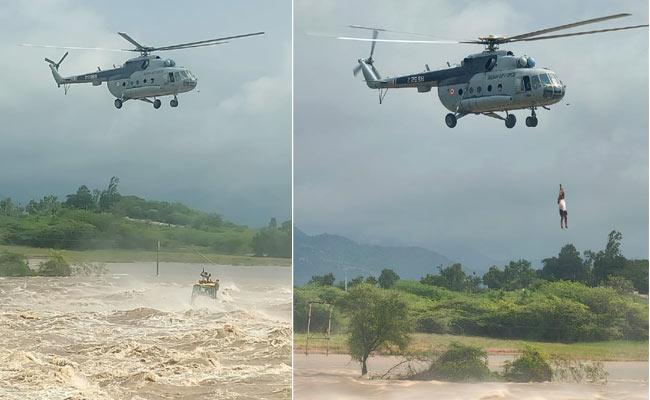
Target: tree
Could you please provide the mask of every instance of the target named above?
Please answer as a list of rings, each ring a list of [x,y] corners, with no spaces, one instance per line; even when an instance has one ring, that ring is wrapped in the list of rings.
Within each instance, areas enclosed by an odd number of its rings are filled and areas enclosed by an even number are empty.
[[[516,261],[510,261],[509,264],[504,267],[503,278],[503,288],[507,290],[517,290],[529,287],[537,278],[536,271],[531,267],[531,263],[523,259]]]
[[[491,266],[488,271],[484,274],[482,279],[484,284],[490,289],[499,289],[503,288],[504,284],[504,275],[503,271],[496,266]]]
[[[412,327],[406,302],[393,293],[384,291],[366,284],[360,284],[350,289],[342,300],[342,305],[349,318],[349,328],[348,345],[351,357],[361,363],[361,375],[367,375],[367,358],[375,351],[382,346],[389,345],[395,346],[404,351],[410,340],[410,334]]]
[[[548,280],[563,280],[576,281],[586,283],[588,282],[590,273],[588,263],[583,260],[573,244],[566,244],[560,251],[558,257],[547,258],[543,260],[542,277]]]
[[[52,216],[56,214],[60,208],[61,205],[58,201],[57,197],[53,195],[48,195],[39,200],[38,202],[34,200],[30,200],[25,209],[26,212],[31,215],[47,215]]]
[[[333,286],[335,282],[335,277],[333,273],[327,273],[327,274],[320,276],[312,276],[311,280],[308,282],[321,286]]]
[[[363,276],[357,276],[349,281],[348,283],[348,287],[352,288],[351,287],[364,283],[364,279]]]
[[[21,214],[22,210],[20,206],[13,203],[12,198],[7,198],[0,200],[0,215],[9,216],[17,216]]]
[[[599,284],[605,281],[611,275],[623,275],[625,266],[627,261],[620,251],[622,236],[620,232],[614,230],[609,233],[606,248],[594,254],[592,252],[593,262],[593,273],[595,282]]]
[[[386,289],[392,288],[395,283],[400,279],[399,275],[391,269],[386,268],[382,270],[382,271],[377,281],[380,287]]]
[[[477,291],[481,281],[481,278],[469,276],[464,272],[460,263],[456,263],[448,267],[443,268],[442,266],[438,266],[439,272],[437,275],[428,274],[420,280],[421,283],[434,286],[443,287],[453,291],[468,291],[470,292]]]
[[[111,209],[114,204],[118,202],[121,196],[118,190],[119,178],[114,176],[110,180],[108,187],[99,194],[98,204],[100,211],[107,211]]]
[[[93,200],[93,195],[86,185],[81,185],[78,189],[76,193],[67,195],[65,205],[70,208],[74,208],[88,210],[95,210],[95,204]]]
[[[259,256],[285,257],[286,258],[291,257],[291,230],[286,228],[291,224],[283,224],[279,230],[275,218],[272,218],[267,227],[260,229],[255,235],[252,240],[252,247],[256,255]]]

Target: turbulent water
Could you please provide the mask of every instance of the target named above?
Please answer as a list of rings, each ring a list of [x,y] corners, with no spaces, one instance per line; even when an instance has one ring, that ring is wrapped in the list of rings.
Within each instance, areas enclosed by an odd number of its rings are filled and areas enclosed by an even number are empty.
[[[222,281],[218,300],[203,299],[193,305],[189,304],[192,287],[202,266],[187,264],[161,264],[161,277],[155,278],[152,264],[109,264],[110,273],[99,277],[43,278],[0,278],[0,399],[216,399],[289,399],[291,395],[291,268],[273,267],[211,267],[205,268]]]
[[[341,355],[325,356],[321,354],[296,354],[294,358],[295,365],[294,376],[294,399],[327,400],[331,399],[344,400],[377,399],[388,400],[428,400],[432,399],[447,400],[635,400],[648,399],[648,362],[604,362],[609,373],[608,384],[546,383],[453,383],[434,381],[372,380],[361,378],[359,364],[351,361],[349,356]],[[394,357],[374,357],[369,360],[369,370],[378,373],[384,372],[400,361]],[[497,357],[490,360],[491,369],[503,362]]]

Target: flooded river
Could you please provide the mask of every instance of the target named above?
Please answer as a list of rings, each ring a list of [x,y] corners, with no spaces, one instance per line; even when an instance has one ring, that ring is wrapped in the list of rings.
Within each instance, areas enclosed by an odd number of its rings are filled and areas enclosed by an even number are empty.
[[[160,267],[160,277],[155,278],[152,263],[109,264],[109,273],[100,277],[44,278],[0,278],[0,399],[134,399],[290,399],[291,392],[291,269],[286,267],[240,267],[210,266],[205,269],[220,279],[219,300],[205,299],[194,305],[190,304],[192,285],[199,276],[202,266],[195,264],[163,263]]]
[[[479,383],[473,384],[426,381],[370,380],[360,377],[360,364],[350,361],[350,356],[342,355],[296,354],[294,358],[294,395],[296,400],[308,399],[313,400],[345,400],[370,399],[401,400],[592,400],[635,400],[648,399],[648,362],[605,362],[605,367],[609,373],[608,383],[604,385],[567,383]],[[400,361],[394,357],[374,357],[369,360],[369,370],[381,374]],[[490,368],[497,368],[504,361],[506,357],[490,357]]]

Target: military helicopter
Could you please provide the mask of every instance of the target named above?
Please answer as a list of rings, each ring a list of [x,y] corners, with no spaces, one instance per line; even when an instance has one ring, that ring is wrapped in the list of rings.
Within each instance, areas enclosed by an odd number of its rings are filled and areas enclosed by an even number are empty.
[[[108,90],[116,98],[114,102],[116,108],[122,108],[123,103],[129,100],[139,100],[153,104],[154,109],[160,108],[162,102],[157,97],[168,96],[174,96],[170,103],[170,107],[177,107],[179,103],[176,95],[196,89],[197,79],[188,68],[177,66],[173,59],[163,59],[156,55],[150,55],[154,52],[192,48],[224,44],[229,40],[264,34],[266,32],[257,32],[166,46],[156,47],[142,45],[125,33],[117,32],[120,36],[136,47],[132,49],[113,49],[78,47],[67,47],[27,44],[21,44],[21,46],[81,50],[93,50],[139,52],[140,56],[128,60],[120,67],[116,67],[112,69],[102,70],[98,67],[98,71],[69,77],[62,77],[59,73],[59,67],[68,54],[67,51],[58,62],[45,58],[48,63],[57,86],[63,85],[66,95],[70,84],[92,83],[93,86],[100,86],[103,82],[107,83]]]
[[[507,128],[514,128],[517,119],[511,110],[530,109],[532,114],[526,118],[526,126],[533,127],[538,125],[536,111],[539,106],[549,111],[548,106],[560,102],[566,93],[566,86],[551,69],[537,67],[534,58],[525,55],[517,56],[511,51],[498,50],[500,44],[550,39],[648,27],[648,24],[544,36],[538,36],[553,32],[631,15],[626,13],[621,13],[567,24],[511,36],[498,36],[492,35],[480,37],[476,40],[457,41],[441,40],[402,40],[378,39],[379,32],[385,32],[429,36],[416,33],[402,32],[356,25],[350,25],[351,28],[368,30],[372,31],[372,38],[344,37],[336,37],[342,40],[371,41],[370,57],[358,60],[358,64],[353,71],[355,76],[362,71],[367,87],[379,90],[379,104],[383,102],[388,89],[399,88],[416,88],[419,93],[429,92],[434,87],[438,87],[438,96],[443,105],[452,112],[445,116],[446,125],[450,128],[455,127],[458,119],[470,114],[483,115],[503,120]],[[461,61],[460,65],[451,65],[447,62],[449,68],[433,71],[425,64],[426,70],[420,73],[382,78],[375,67],[373,55],[377,42],[439,44],[476,44],[485,45],[485,50],[481,53],[469,55]],[[496,113],[505,111],[505,117]]]

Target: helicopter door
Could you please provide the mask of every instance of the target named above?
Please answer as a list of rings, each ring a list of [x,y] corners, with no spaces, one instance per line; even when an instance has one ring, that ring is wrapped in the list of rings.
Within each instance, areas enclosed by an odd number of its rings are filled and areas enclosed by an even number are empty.
[[[175,82],[174,75],[171,71],[169,74],[168,72],[168,81],[171,83]]]
[[[531,84],[530,77],[528,76],[524,76],[523,79],[522,84],[523,82],[523,88],[526,92],[531,91]]]

